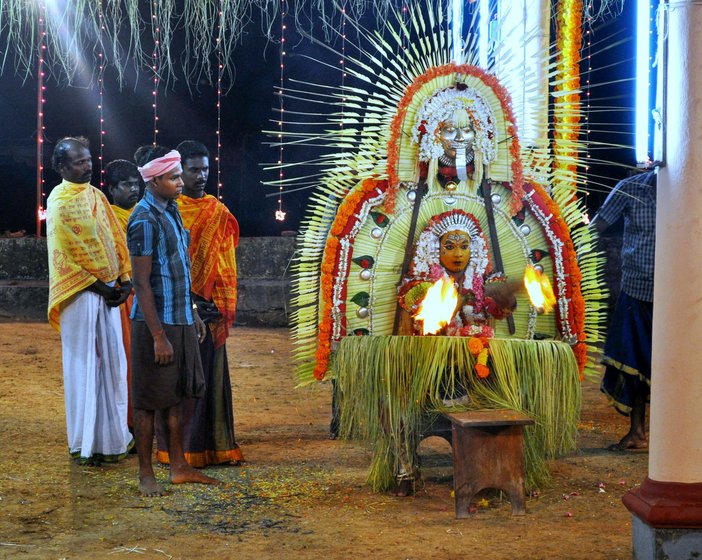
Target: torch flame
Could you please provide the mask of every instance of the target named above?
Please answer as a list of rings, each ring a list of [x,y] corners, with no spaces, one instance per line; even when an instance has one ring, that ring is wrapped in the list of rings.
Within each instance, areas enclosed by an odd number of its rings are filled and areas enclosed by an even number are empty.
[[[450,322],[458,303],[458,293],[452,280],[442,277],[430,287],[420,305],[419,309],[414,319],[422,321],[422,334],[426,335],[435,333]]]
[[[548,278],[540,271],[531,266],[525,269],[524,281],[531,303],[536,308],[538,313],[547,313],[551,311],[556,303],[556,299],[552,287]]]

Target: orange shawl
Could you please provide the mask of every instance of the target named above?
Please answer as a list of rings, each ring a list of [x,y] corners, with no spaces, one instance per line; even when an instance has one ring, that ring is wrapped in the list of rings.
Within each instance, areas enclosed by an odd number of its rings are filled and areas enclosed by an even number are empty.
[[[209,195],[196,199],[181,195],[177,200],[184,227],[190,230],[191,240],[190,246],[192,291],[208,301],[213,301],[222,315],[221,319],[211,324],[216,349],[224,344],[228,335],[228,329],[235,317],[237,294],[235,249],[238,244],[239,228],[237,221],[227,208],[213,196]]]
[[[48,315],[50,324],[60,332],[59,316],[61,304],[96,281],[110,282],[129,275],[131,269],[125,234],[116,218],[104,194],[87,183],[81,184],[72,183],[65,180],[50,193],[47,204],[47,238],[50,285]]]

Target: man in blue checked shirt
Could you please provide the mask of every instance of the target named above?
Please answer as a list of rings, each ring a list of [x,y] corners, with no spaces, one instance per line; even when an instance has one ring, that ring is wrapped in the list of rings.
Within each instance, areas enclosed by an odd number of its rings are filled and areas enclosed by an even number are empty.
[[[648,445],[645,428],[645,413],[650,394],[652,336],[656,201],[656,171],[648,171],[625,179],[616,185],[593,220],[593,225],[600,234],[622,218],[624,222],[623,242],[621,254],[622,266],[621,288],[605,345],[603,362],[607,366],[600,389],[612,400],[616,410],[630,417],[630,430],[619,442],[608,447],[613,451],[635,450],[646,449]]]
[[[220,482],[196,470],[187,463],[184,455],[181,428],[181,404],[184,398],[201,397],[206,389],[201,363],[198,343],[204,339],[206,332],[191,299],[189,235],[183,226],[175,199],[180,195],[183,188],[181,158],[177,151],[155,146],[144,155],[145,164],[138,169],[146,184],[145,196],[134,208],[127,227],[127,241],[132,263],[135,294],[131,317],[132,403],[137,452],[139,459],[139,488],[143,496],[161,496],[165,490],[155,479],[152,464],[152,452],[155,413],[159,413],[168,432],[170,457],[170,482],[215,484]]]

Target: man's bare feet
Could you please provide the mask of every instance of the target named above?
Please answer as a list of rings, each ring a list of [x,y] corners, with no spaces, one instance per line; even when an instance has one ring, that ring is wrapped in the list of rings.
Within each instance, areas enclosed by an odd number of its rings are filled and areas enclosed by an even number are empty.
[[[171,464],[169,481],[173,484],[193,483],[206,484],[222,484],[219,480],[208,476],[187,464],[181,467],[176,467]]]
[[[165,491],[163,487],[156,480],[154,476],[148,476],[139,479],[139,489],[144,497],[155,497],[164,495]]]
[[[609,446],[607,450],[614,451],[631,451],[644,450],[648,449],[648,443],[645,438],[635,436],[631,434],[627,434],[617,443]]]

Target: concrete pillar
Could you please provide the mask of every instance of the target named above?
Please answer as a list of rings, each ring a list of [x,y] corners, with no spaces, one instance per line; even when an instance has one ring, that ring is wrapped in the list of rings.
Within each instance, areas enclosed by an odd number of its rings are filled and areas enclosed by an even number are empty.
[[[634,559],[691,558],[702,554],[702,161],[702,5],[689,1],[673,2],[669,10],[666,136],[666,166],[660,170],[658,185],[650,433],[649,475],[638,488],[625,495],[623,502],[634,516],[633,530]]]

